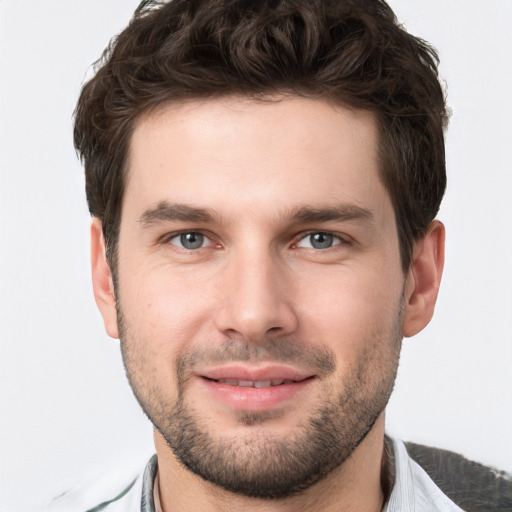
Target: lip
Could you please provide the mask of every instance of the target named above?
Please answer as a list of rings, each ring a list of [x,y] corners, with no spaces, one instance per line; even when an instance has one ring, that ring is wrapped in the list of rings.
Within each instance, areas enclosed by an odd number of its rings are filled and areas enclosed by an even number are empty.
[[[315,380],[315,375],[291,367],[279,365],[273,365],[261,367],[251,367],[239,365],[208,369],[197,375],[209,394],[216,400],[237,411],[270,411],[282,406],[295,399],[304,392],[306,388],[310,387]],[[294,381],[268,387],[246,387],[229,384],[217,380],[260,381]]]
[[[285,380],[302,381],[315,375],[313,373],[299,370],[295,368],[283,365],[268,365],[256,367],[241,365],[231,365],[227,366],[219,367],[204,370],[200,372],[200,376],[212,380],[228,379],[254,381]]]

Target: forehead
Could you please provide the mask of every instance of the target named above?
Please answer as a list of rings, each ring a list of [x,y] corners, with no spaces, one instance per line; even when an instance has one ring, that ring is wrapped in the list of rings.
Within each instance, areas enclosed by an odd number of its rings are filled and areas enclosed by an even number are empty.
[[[140,214],[144,208],[165,201],[208,208],[227,216],[238,215],[242,211],[251,211],[255,214],[263,208],[278,213],[299,208],[303,205],[317,206],[336,205],[342,202],[377,210],[390,201],[379,177],[377,153],[378,135],[375,120],[369,112],[350,109],[318,100],[293,97],[266,101],[235,97],[190,101],[184,104],[168,106],[143,117],[137,123],[131,140],[130,157],[122,217]]]

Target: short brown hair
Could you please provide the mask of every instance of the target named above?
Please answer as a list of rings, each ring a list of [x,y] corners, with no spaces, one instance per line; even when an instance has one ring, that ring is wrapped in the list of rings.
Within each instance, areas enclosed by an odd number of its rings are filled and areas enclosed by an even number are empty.
[[[259,98],[284,94],[323,99],[372,112],[378,122],[381,177],[390,195],[395,212],[403,269],[407,269],[411,261],[414,242],[422,237],[438,211],[446,185],[444,142],[443,130],[447,119],[444,94],[438,78],[438,58],[435,50],[424,41],[409,34],[399,25],[391,8],[382,0],[172,0],[168,2],[143,1],[126,29],[112,41],[101,59],[95,76],[83,87],[75,112],[74,143],[85,167],[87,200],[91,214],[102,219],[110,267],[115,271],[117,241],[130,140],[136,118],[164,103],[236,94]]]

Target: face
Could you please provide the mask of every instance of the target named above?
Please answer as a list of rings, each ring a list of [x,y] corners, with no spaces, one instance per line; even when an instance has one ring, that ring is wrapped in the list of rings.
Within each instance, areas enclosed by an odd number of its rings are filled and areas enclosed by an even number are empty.
[[[301,491],[342,465],[379,419],[393,387],[401,345],[404,286],[394,212],[378,173],[376,124],[370,114],[312,100],[293,98],[265,102],[238,98],[227,98],[167,107],[138,121],[134,132],[120,230],[116,297],[119,328],[126,371],[137,399],[178,460],[195,473],[227,490],[251,496],[282,497]]]

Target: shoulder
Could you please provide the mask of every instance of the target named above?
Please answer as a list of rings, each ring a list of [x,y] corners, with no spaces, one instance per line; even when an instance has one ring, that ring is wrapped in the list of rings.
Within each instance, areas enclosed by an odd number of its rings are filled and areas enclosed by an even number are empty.
[[[143,472],[118,495],[108,500],[97,505],[91,509],[86,512],[127,512],[154,511],[153,494],[153,488],[158,468],[156,455],[154,455],[147,464]]]
[[[139,512],[141,499],[141,476],[128,485],[121,493],[114,497],[95,506],[86,512]]]
[[[509,474],[467,459],[461,455],[450,451],[417,444],[409,442],[405,444],[408,454],[429,476],[438,487],[457,505],[467,512],[510,512],[512,508],[512,478]]]
[[[145,465],[144,470],[135,477],[136,471],[120,471],[101,478],[91,484],[78,487],[62,494],[43,510],[47,512],[67,512],[71,510],[79,512],[139,512],[153,509],[153,485],[157,470],[157,459],[155,454]]]

